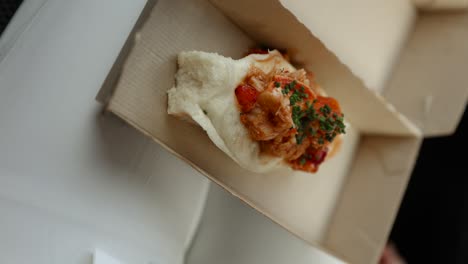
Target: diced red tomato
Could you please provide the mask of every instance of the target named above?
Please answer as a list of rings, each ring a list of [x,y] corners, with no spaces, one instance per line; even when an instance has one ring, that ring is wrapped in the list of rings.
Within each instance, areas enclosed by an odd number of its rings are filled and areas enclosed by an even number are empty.
[[[254,106],[257,100],[258,92],[255,88],[247,84],[240,84],[235,90],[236,97],[239,104],[241,106],[242,112],[249,112]]]
[[[325,159],[326,156],[328,152],[326,148],[324,148],[308,153],[312,156],[311,157],[310,161],[315,164],[318,165],[322,163]]]
[[[325,159],[327,155],[328,151],[328,149],[327,148],[317,149],[312,148],[308,148],[306,152],[308,158],[304,160],[304,157],[301,157],[295,160],[290,162],[293,168],[293,169],[305,171],[310,172],[316,172],[318,169],[320,165]]]

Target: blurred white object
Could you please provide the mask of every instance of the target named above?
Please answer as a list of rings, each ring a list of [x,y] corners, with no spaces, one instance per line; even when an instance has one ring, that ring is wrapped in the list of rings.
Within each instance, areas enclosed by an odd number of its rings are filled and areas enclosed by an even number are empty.
[[[147,0],[48,0],[39,5],[33,0],[25,2],[0,42],[8,46],[0,64],[0,263],[60,264],[58,263],[91,264],[93,249],[98,247],[125,263],[181,263],[201,213],[209,182],[189,166],[176,158],[116,118],[102,117],[102,107],[94,98]]]
[[[93,264],[123,264],[114,258],[110,256],[104,252],[98,249],[96,249],[93,256]]]
[[[286,263],[297,264],[342,264],[343,262],[311,246],[282,228],[241,201],[216,185],[212,183],[210,190],[204,214],[194,241],[187,255],[185,264],[245,264],[249,263],[264,264],[282,264]]]
[[[298,17],[307,18],[315,35],[347,65],[355,75],[361,78],[369,89],[382,92],[403,44],[416,17],[415,7],[407,0],[353,0],[349,1],[335,0],[322,1],[312,0],[314,10],[305,10],[300,1],[288,1],[288,8]]]

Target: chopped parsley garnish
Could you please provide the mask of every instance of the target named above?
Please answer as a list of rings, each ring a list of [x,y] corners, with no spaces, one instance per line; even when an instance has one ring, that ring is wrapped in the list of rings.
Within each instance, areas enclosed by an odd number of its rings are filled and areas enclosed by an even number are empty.
[[[308,131],[309,135],[314,136],[316,133],[316,129],[315,131],[313,127],[309,127]]]
[[[304,117],[304,114],[299,106],[293,106],[292,109],[292,116],[293,122],[296,128],[298,128],[298,130],[302,127],[301,118]]]
[[[291,89],[293,89],[296,85],[297,83],[294,79],[290,84],[289,82],[290,88]]]
[[[293,94],[290,97],[290,105],[293,106],[298,102],[302,101],[303,99],[308,97],[308,94],[305,93],[303,88],[305,88],[302,86],[300,91],[298,90],[294,90]],[[308,102],[307,102],[307,103],[311,104]]]
[[[318,140],[319,145],[320,144],[324,144],[324,141],[322,137],[319,137]]]
[[[325,117],[330,114],[329,113],[328,111],[325,106],[320,109],[324,116],[319,117],[319,123],[320,129],[324,131],[325,133],[324,137],[327,141],[332,142],[337,135],[340,134],[345,134],[345,125],[343,122],[343,116],[340,116],[335,113],[331,116]]]
[[[282,93],[286,95],[286,94],[290,94],[289,93],[296,85],[297,83],[294,79],[293,81],[285,85],[283,89]]]
[[[304,133],[299,133],[295,135],[296,141],[296,142],[298,145],[302,144],[302,142],[306,136],[306,134]]]
[[[332,112],[332,109],[327,103],[318,109],[313,106],[318,102],[317,98],[312,101],[306,100],[305,104],[300,105],[298,104],[308,97],[304,85],[296,89],[297,81],[293,81],[283,86],[282,94],[287,95],[292,92],[289,98],[290,104],[292,108],[292,120],[297,133],[295,136],[296,142],[299,146],[308,136],[315,136],[318,144],[323,145],[325,141],[332,142],[337,135],[345,133],[344,116],[337,113]],[[281,83],[275,82],[275,87],[280,87]],[[305,162],[306,158],[303,157]],[[302,164],[302,159],[300,161]]]
[[[324,145],[325,141],[332,142],[337,135],[345,133],[345,125],[343,122],[343,116],[335,113],[331,114],[331,110],[330,106],[326,105],[322,107],[317,111],[314,107],[314,103],[306,103],[307,107],[303,109],[296,105],[293,106],[292,116],[294,124],[297,130],[296,140],[297,144],[301,144],[306,136],[316,136],[320,130],[321,133],[317,140],[318,144]],[[291,100],[295,102],[295,99]],[[312,124],[318,124],[315,126]]]
[[[293,92],[293,93],[290,97],[290,105],[292,106],[294,105],[302,99],[298,91],[297,90]]]
[[[207,115],[207,111],[203,109],[203,113],[206,115]]]
[[[303,100],[303,98],[296,90],[291,97],[294,98],[289,100],[292,106],[292,116],[293,122],[297,130],[296,139],[296,144],[301,144],[307,135],[311,135],[311,136],[317,133],[311,125],[311,121],[312,122],[317,119],[317,115],[315,110],[313,104],[307,103],[307,108],[303,110],[300,106],[294,105],[297,101]]]
[[[331,109],[326,103],[324,106],[320,108],[320,112],[321,112],[326,116],[330,114],[331,113]]]
[[[299,161],[299,162],[301,166],[305,165],[305,164],[307,160],[306,161],[306,157],[302,156],[301,157]]]

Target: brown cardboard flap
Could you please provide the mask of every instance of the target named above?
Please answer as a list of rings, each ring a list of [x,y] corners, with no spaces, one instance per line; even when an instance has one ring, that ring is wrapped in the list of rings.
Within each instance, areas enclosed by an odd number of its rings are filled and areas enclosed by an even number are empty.
[[[336,254],[351,263],[373,264],[378,262],[378,258],[385,244],[400,203],[416,158],[421,140],[417,138],[405,137],[380,137],[368,136],[363,138],[351,171],[344,186],[324,242],[326,248],[333,249]]]
[[[330,96],[336,97],[340,102],[348,119],[362,132],[374,134],[378,133],[400,135],[419,135],[418,129],[403,116],[399,114],[394,108],[375,92],[367,89],[361,79],[357,78],[346,65],[345,65],[329,50],[322,43],[310,30],[305,20],[300,21],[284,6],[290,1],[264,0],[253,1],[243,0],[238,1],[220,0],[211,0],[215,5],[254,39],[269,46],[288,49],[294,62],[314,72],[318,81]]]
[[[353,216],[351,209],[355,208],[363,212],[374,207],[382,202],[380,212],[385,217],[394,214],[406,182],[417,145],[405,140],[388,140],[389,135],[408,135],[417,138],[418,131],[379,96],[365,88],[359,80],[300,23],[276,1],[271,1],[270,8],[279,8],[278,18],[285,23],[293,23],[289,30],[293,32],[289,37],[297,37],[299,41],[288,42],[278,37],[276,29],[261,21],[250,21],[246,16],[236,21],[245,28],[258,27],[258,34],[251,34],[257,41],[292,50],[295,60],[314,70],[319,81],[331,95],[335,95],[344,104],[351,123],[337,156],[323,164],[318,174],[311,174],[282,170],[267,174],[257,174],[243,169],[214,145],[202,129],[194,125],[180,120],[167,114],[167,90],[173,86],[177,54],[185,50],[198,50],[215,52],[238,59],[255,43],[217,9],[205,0],[159,0],[140,30],[134,37],[134,44],[125,61],[113,95],[106,108],[117,115],[237,197],[305,241],[350,260],[365,260],[377,254],[380,244],[369,247],[368,241],[356,239],[356,244],[351,244],[346,240],[346,236],[353,238],[355,228],[361,226],[360,220],[372,227],[361,229],[365,236],[382,240],[390,227],[391,219],[379,218],[374,222],[361,216]],[[395,191],[395,195],[386,194],[384,199],[366,199],[385,189],[387,181],[380,179],[394,176],[398,179],[389,188]],[[374,185],[383,184],[366,194],[354,193],[366,190],[355,185],[365,184],[366,178],[371,178],[370,183]],[[387,135],[372,137],[369,143],[360,144],[361,130],[370,133],[383,133]],[[248,14],[255,6],[257,1],[242,10]],[[372,156],[375,152],[380,156],[375,164]],[[343,224],[346,218],[351,218],[350,224]],[[232,4],[247,5],[243,0]],[[354,246],[362,250],[352,253]],[[349,169],[352,165],[353,169],[349,179]],[[394,150],[401,151],[398,156]]]
[[[468,7],[468,0],[412,0],[415,5],[419,8],[423,10],[447,10],[464,9]]]
[[[468,12],[445,12],[443,13],[422,13],[415,26],[413,34],[411,35],[386,89],[383,94],[401,112],[419,126],[426,136],[433,136],[448,135],[454,132],[463,113],[468,97],[468,83],[467,79],[468,59]]]
[[[107,104],[112,96],[113,93],[124,63],[134,43],[134,36],[136,32],[140,29],[152,10],[156,4],[158,0],[147,0],[145,5],[134,26],[122,48],[117,58],[102,85],[101,88],[96,96],[96,100],[103,104]]]
[[[350,126],[339,154],[324,164],[319,173],[314,175],[286,170],[268,174],[256,174],[241,168],[213,144],[201,128],[168,115],[166,90],[172,86],[176,69],[176,56],[180,51],[197,49],[217,52],[239,58],[253,44],[242,32],[206,1],[161,0],[153,11],[140,32],[136,36],[135,44],[125,64],[114,94],[109,103],[108,109],[189,163],[208,177],[238,197],[298,236],[312,244],[319,242],[327,226],[337,198],[359,140],[359,132]]]

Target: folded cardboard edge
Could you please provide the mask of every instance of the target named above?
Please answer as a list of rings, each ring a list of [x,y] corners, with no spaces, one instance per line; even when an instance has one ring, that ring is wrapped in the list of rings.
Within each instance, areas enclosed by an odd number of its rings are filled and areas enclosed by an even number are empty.
[[[212,176],[189,159],[181,155],[175,151],[164,142],[157,138],[152,136],[150,132],[147,131],[136,123],[129,119],[124,115],[121,115],[118,111],[110,110],[110,112],[119,118],[123,120],[129,124],[140,132],[145,136],[152,140],[163,147],[163,148],[176,157],[190,165],[194,169],[219,186],[224,190],[252,208],[268,219],[270,221],[278,225],[283,228],[306,244],[310,245],[319,249],[331,255],[341,259],[346,259],[346,255],[341,254],[340,252],[336,250],[332,247],[329,247],[320,241],[320,243],[308,241],[302,237],[297,233],[293,230],[283,225],[279,222],[275,220],[275,217],[266,212],[260,208],[254,203],[245,198],[235,190],[229,186],[224,184],[223,182]]]
[[[382,137],[366,136],[363,140],[353,167],[343,187],[343,191],[340,196],[324,240],[324,246],[337,252],[338,256],[351,263],[376,263],[386,241],[392,226],[417,157],[422,138],[412,137]],[[367,163],[366,172],[362,171],[361,163]]]
[[[269,213],[269,217],[274,217],[275,221],[281,222],[283,227],[288,226],[287,230],[293,230],[307,241],[311,241],[308,236],[303,233],[303,229],[292,222],[281,217],[282,213],[271,209],[275,206],[266,202],[273,193],[266,188],[267,195],[254,195],[243,184],[250,185],[251,181],[248,176],[242,180],[236,180],[244,177],[235,177],[238,172],[249,176],[253,173],[243,170],[212,144],[204,132],[200,129],[181,121],[167,115],[166,110],[167,101],[166,94],[167,88],[173,84],[173,79],[176,69],[176,56],[182,50],[192,49],[195,47],[236,57],[240,57],[252,43],[238,28],[209,3],[203,0],[192,1],[178,0],[159,1],[159,3],[139,33],[136,43],[124,65],[122,75],[118,82],[118,86],[108,106],[109,110],[141,131],[145,131],[157,142],[163,142],[168,147],[193,163],[223,183],[224,187],[233,190],[247,200],[256,205],[254,209]],[[202,157],[207,153],[212,154],[214,148],[226,162],[226,167],[208,164],[215,163],[212,159],[206,163]],[[182,146],[190,144],[186,139],[194,140],[193,145],[199,145],[195,148]],[[222,33],[228,35],[219,41],[213,42]],[[180,32],[198,32],[198,35],[186,34]],[[190,149],[192,154],[183,151]],[[228,173],[229,177],[221,176]],[[326,209],[327,217],[330,211]],[[296,213],[302,214],[301,210]]]
[[[413,0],[413,4],[417,7],[422,10],[455,10],[466,9],[468,6],[468,0]]]
[[[136,34],[140,29],[150,14],[153,7],[157,4],[158,0],[145,0],[147,1],[140,14],[134,26],[128,36],[121,50],[103,83],[95,98],[99,103],[106,105],[109,101],[112,96],[118,80],[122,70],[123,65],[131,50],[134,44],[134,38]]]
[[[468,66],[468,51],[465,44],[468,40],[468,33],[466,29],[468,25],[468,12],[421,12],[403,49],[400,57],[389,79],[383,95],[421,130],[425,136],[442,136],[454,133],[464,111],[468,96],[468,89],[466,89],[466,75],[465,70]]]
[[[304,24],[281,2],[277,0],[262,0],[253,2],[244,0],[234,2],[225,0],[211,0],[211,2],[236,24],[255,40],[265,42],[273,47],[282,48],[288,47],[288,51],[295,64],[301,65],[315,73],[318,81],[330,95],[337,98],[340,102],[350,121],[363,133],[373,134],[410,135],[421,136],[418,128],[402,115],[381,96],[365,87],[364,83],[331,51],[310,31],[308,27]]]

